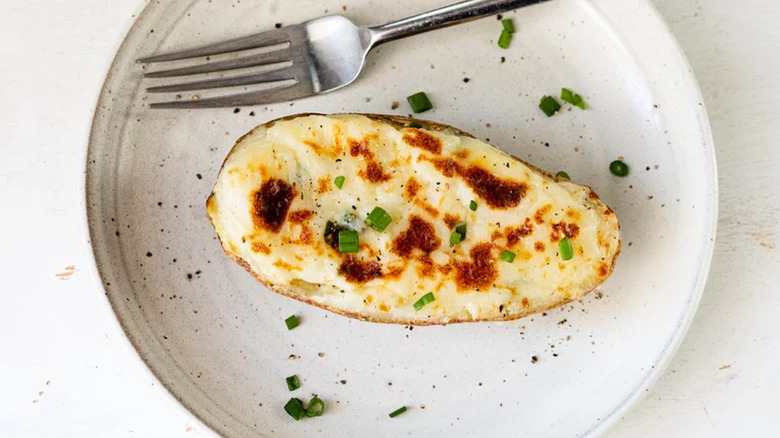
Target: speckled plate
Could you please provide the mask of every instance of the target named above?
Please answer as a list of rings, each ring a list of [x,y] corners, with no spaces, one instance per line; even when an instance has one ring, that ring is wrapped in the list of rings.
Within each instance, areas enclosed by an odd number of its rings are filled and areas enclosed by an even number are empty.
[[[87,202],[91,236],[100,277],[117,318],[145,364],[174,398],[207,426],[203,430],[228,437],[371,436],[525,437],[596,436],[646,391],[675,351],[697,307],[708,269],[716,223],[716,174],[708,120],[690,67],[658,15],[645,0],[559,0],[511,13],[518,31],[507,51],[495,46],[501,23],[491,18],[388,44],[373,52],[359,81],[340,91],[297,101],[253,108],[181,111],[149,111],[137,57],[242,35],[337,12],[362,23],[376,24],[445,4],[447,0],[362,1],[345,4],[343,0],[247,1],[199,1],[149,2],[125,40],[108,75],[95,116],[87,163]],[[405,96],[425,89],[436,107],[422,116],[456,126],[550,171],[566,170],[576,182],[591,185],[620,216],[624,248],[613,274],[600,290],[573,304],[520,321],[412,328],[355,321],[270,293],[223,254],[205,214],[205,203],[221,163],[235,139],[257,124],[296,112],[358,112],[408,114]],[[294,422],[282,408],[291,395],[283,379],[294,373],[302,378],[302,388],[291,394],[307,399],[316,393],[328,403],[325,416]],[[559,93],[564,86],[583,94],[590,108],[584,112],[574,107],[547,119],[537,107],[540,96]],[[621,156],[633,169],[627,178],[612,177],[607,164]],[[282,320],[293,313],[301,316],[302,326],[289,332]],[[387,414],[403,404],[411,409],[391,420]]]

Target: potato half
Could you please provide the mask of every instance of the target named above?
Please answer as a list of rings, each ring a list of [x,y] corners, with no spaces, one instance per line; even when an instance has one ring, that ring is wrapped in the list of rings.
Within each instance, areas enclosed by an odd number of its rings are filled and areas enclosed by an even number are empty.
[[[437,123],[403,117],[367,114],[301,114],[265,123],[240,138],[227,157],[206,207],[225,253],[273,291],[340,314],[369,321],[416,325],[514,319],[555,307],[580,297],[599,286],[612,272],[620,247],[618,216],[589,188],[549,174],[455,128]],[[378,206],[392,218],[381,232],[366,223],[367,216]],[[345,254],[347,236],[358,235],[359,251]],[[430,291],[434,299],[421,307],[414,305]]]

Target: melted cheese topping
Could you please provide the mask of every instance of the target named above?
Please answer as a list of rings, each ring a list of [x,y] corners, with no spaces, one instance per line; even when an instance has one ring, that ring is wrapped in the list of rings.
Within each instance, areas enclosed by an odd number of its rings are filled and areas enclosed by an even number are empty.
[[[208,203],[208,213],[226,252],[243,260],[257,277],[277,291],[343,313],[376,321],[432,323],[513,318],[538,311],[579,297],[599,285],[609,274],[620,244],[617,217],[589,188],[547,177],[484,142],[468,137],[380,122],[358,115],[329,116],[303,116],[259,127],[241,139],[228,156]],[[332,234],[327,242],[325,232],[328,221],[343,229],[358,229],[360,248],[358,254],[341,254]],[[382,233],[363,224],[368,213],[379,205],[394,219]],[[569,237],[575,256],[566,262],[560,258],[558,241],[565,236]],[[466,239],[456,245],[450,245],[450,234],[460,222],[467,225]],[[435,294],[435,300],[416,312],[412,304],[429,291]],[[517,255],[511,264],[498,258],[504,249]],[[340,175],[346,178],[341,190],[332,182]],[[473,199],[479,205],[475,212],[468,207]]]

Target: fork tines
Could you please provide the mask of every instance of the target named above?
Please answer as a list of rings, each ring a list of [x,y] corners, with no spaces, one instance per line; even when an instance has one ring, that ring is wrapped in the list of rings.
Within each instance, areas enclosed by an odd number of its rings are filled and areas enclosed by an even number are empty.
[[[138,59],[138,63],[154,63],[172,61],[244,51],[254,49],[268,49],[262,53],[257,53],[220,61],[208,62],[192,66],[171,68],[144,73],[145,78],[169,78],[221,72],[252,67],[257,68],[276,68],[269,71],[211,79],[148,87],[146,92],[155,93],[175,92],[267,84],[277,84],[274,87],[258,91],[204,99],[180,100],[156,103],[151,103],[150,108],[196,108],[234,106],[269,103],[285,100],[290,100],[313,94],[313,85],[307,67],[307,55],[301,44],[295,45],[293,41],[304,41],[303,29],[299,26],[290,26],[283,28],[198,48]]]

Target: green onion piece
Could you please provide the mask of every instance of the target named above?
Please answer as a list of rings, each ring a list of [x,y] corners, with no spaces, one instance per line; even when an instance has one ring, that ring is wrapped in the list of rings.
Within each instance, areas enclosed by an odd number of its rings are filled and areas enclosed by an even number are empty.
[[[559,250],[561,259],[565,261],[573,258],[573,251],[571,243],[568,237],[565,237],[559,241]]]
[[[568,174],[564,171],[560,171],[556,173],[556,176],[560,178],[564,178],[565,179],[570,180],[570,178]]]
[[[459,244],[462,240],[462,235],[456,231],[453,231],[450,236],[450,243],[454,245]]]
[[[310,418],[316,416],[320,416],[324,413],[325,405],[323,401],[317,397],[313,397],[310,401],[306,410],[306,416]]]
[[[301,400],[297,398],[291,398],[284,407],[285,411],[292,417],[297,421],[301,419],[306,413],[306,411]]]
[[[293,391],[299,388],[300,388],[300,383],[298,378],[297,375],[293,375],[286,378],[286,381],[289,391]]]
[[[415,128],[417,129],[422,128],[422,125],[419,123],[415,121],[411,121],[408,126],[411,128]]]
[[[506,18],[508,19],[504,19],[501,21],[504,31],[505,31],[511,34],[515,32],[515,30],[512,19]]]
[[[549,117],[553,116],[561,107],[561,106],[553,97],[549,96],[544,96],[540,101],[539,108]]]
[[[571,103],[574,98],[574,93],[570,90],[566,88],[562,88],[561,93],[561,99],[567,102]]]
[[[469,206],[470,210],[472,211],[476,211],[478,207],[478,204],[473,200],[471,200]]]
[[[629,173],[629,168],[627,164],[619,160],[614,160],[616,161],[611,162],[609,166],[610,171],[613,175],[623,177],[627,176]]]
[[[513,34],[503,29],[498,40],[498,46],[504,49],[506,49],[509,47],[511,39]]]
[[[434,301],[436,299],[435,298],[432,292],[429,292],[416,301],[413,306],[416,312],[417,311],[418,311],[423,307],[429,303]]]
[[[299,325],[299,320],[297,316],[293,315],[285,319],[285,323],[289,331],[293,329]]]
[[[512,252],[508,250],[504,250],[500,255],[500,259],[507,262],[512,263],[515,258],[515,253]]]
[[[386,211],[380,207],[375,207],[368,216],[365,220],[366,224],[375,230],[381,232],[385,230],[387,226],[391,223],[392,219],[390,215]]]
[[[358,235],[356,231],[348,230],[344,230],[339,232],[339,249],[340,253],[357,253],[359,249],[359,244]]]
[[[345,181],[345,176],[339,176],[335,178],[334,183],[340,190],[342,188]]]
[[[417,113],[424,112],[434,107],[424,92],[419,92],[414,94],[407,97],[408,102],[414,112]]]
[[[467,226],[465,223],[461,223],[456,225],[455,230],[457,233],[461,235],[461,240],[465,240],[467,233]]]
[[[586,108],[585,103],[581,96],[577,94],[566,88],[562,88],[561,95],[562,100],[578,107],[583,110]]]
[[[402,406],[402,407],[390,413],[388,417],[393,418],[403,413],[407,410],[407,407],[406,406]]]

